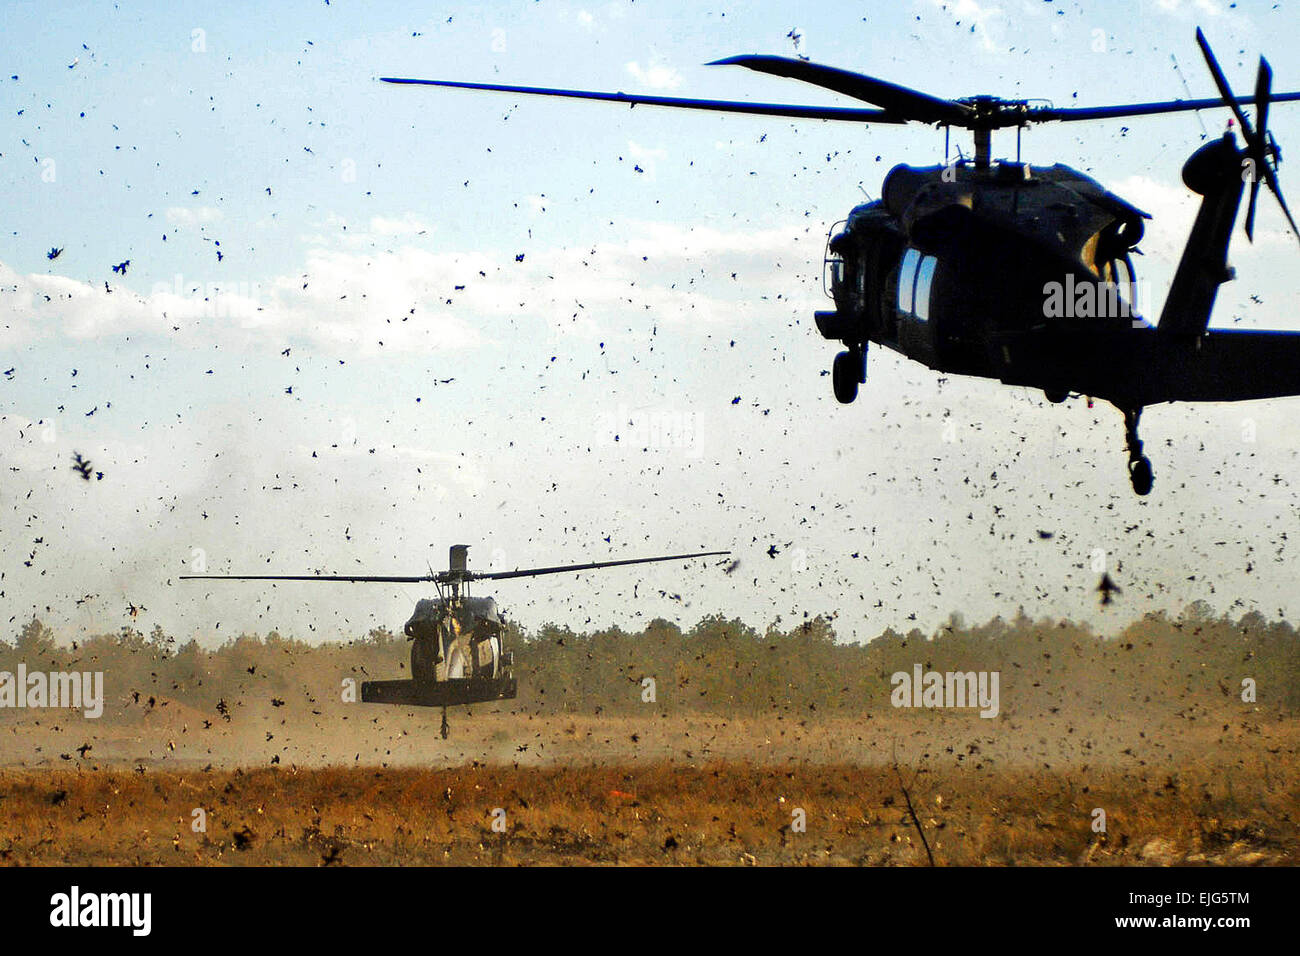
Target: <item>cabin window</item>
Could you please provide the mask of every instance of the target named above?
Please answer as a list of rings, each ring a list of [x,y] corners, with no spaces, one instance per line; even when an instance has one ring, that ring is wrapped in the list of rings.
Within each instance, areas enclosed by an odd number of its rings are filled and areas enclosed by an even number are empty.
[[[898,281],[898,312],[913,315],[922,321],[928,321],[931,313],[931,297],[933,280],[937,265],[936,257],[922,254],[919,250],[908,247],[900,263]]]
[[[914,296],[915,300],[914,312],[918,319],[928,321],[930,317],[930,306],[932,283],[938,260],[933,256],[923,256],[917,271]]]
[[[921,259],[921,255],[919,251],[913,248],[908,248],[904,255],[899,268],[898,287],[898,308],[901,313],[913,313],[913,296],[918,265]]]

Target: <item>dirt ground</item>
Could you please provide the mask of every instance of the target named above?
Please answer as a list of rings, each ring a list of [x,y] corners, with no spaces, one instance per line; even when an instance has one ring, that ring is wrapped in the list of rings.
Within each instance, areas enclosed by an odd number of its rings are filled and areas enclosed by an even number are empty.
[[[331,865],[448,864],[759,864],[1026,865],[1297,864],[1300,860],[1300,783],[1295,770],[1300,733],[1293,720],[1254,708],[1080,716],[1049,713],[985,720],[969,712],[898,711],[859,720],[691,717],[534,716],[499,705],[452,712],[450,738],[440,738],[438,711],[360,706],[343,716],[322,714],[291,720],[270,709],[223,722],[162,700],[135,724],[103,725],[87,740],[86,722],[41,718],[6,721],[0,742],[0,861],[11,864]]]

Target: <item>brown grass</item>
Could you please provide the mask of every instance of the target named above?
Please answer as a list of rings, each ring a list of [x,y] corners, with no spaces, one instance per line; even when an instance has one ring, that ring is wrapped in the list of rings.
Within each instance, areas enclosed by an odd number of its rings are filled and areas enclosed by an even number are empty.
[[[688,635],[653,625],[642,635],[546,633],[520,649],[524,691],[517,700],[453,710],[451,737],[441,738],[439,710],[351,703],[340,691],[343,679],[403,673],[401,638],[312,647],[276,638],[238,640],[214,652],[188,646],[175,654],[135,633],[90,640],[62,651],[33,623],[8,660],[105,670],[106,698],[102,720],[63,710],[0,709],[0,863],[19,864],[814,864],[927,865],[921,833],[939,865],[1300,864],[1300,645],[1291,626],[1248,615],[1236,623],[1197,613],[1179,619],[1149,618],[1107,641],[1063,623],[1018,620],[926,636],[888,634],[864,648],[835,645],[828,630],[747,636],[735,624],[708,619]],[[994,668],[1002,675],[1000,712],[991,720],[970,709],[892,708],[889,675],[922,662],[934,670]],[[657,702],[642,700],[640,674],[659,675]],[[1241,692],[1245,676],[1258,683],[1259,701]],[[206,830],[193,830],[195,808],[205,811]],[[1106,813],[1105,833],[1092,829],[1097,810]],[[492,829],[497,808],[504,812],[505,833]],[[916,819],[907,810],[899,777],[906,782]]]
[[[926,861],[891,767],[763,765],[719,761],[697,766],[654,765],[570,767],[468,766],[444,770],[347,768],[210,771],[9,771],[0,776],[0,860],[11,865],[110,865],[707,864],[823,864],[924,865]],[[906,777],[921,821],[939,865],[1290,864],[1300,863],[1299,787],[1288,781],[1206,767],[1167,775],[1117,771],[945,769]],[[1107,811],[1107,832],[1092,832],[1093,808]],[[206,832],[192,832],[195,808],[206,811]],[[491,829],[496,807],[505,810],[506,833]],[[792,827],[797,807],[806,813],[806,832]]]

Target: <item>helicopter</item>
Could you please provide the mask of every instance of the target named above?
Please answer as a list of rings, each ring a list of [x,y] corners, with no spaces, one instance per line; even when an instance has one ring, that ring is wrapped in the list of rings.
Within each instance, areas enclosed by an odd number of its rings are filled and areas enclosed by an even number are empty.
[[[1208,329],[1219,286],[1235,277],[1226,255],[1247,182],[1251,188],[1244,230],[1252,242],[1260,182],[1273,193],[1294,233],[1300,235],[1276,178],[1282,154],[1268,126],[1269,104],[1300,101],[1300,92],[1272,93],[1272,68],[1261,56],[1253,97],[1235,97],[1203,32],[1195,35],[1220,97],[1071,109],[987,95],[945,99],[873,77],[797,58],[755,54],[723,58],[706,65],[733,65],[810,84],[871,104],[873,109],[686,98],[383,76],[382,82],[866,124],[927,124],[945,129],[945,153],[952,128],[973,133],[974,156],[926,168],[898,164],[885,176],[880,199],[858,205],[829,231],[822,283],[835,308],[814,312],[815,325],[823,338],[843,344],[832,365],[833,396],[850,405],[867,379],[867,348],[873,342],[944,374],[980,377],[1039,390],[1054,404],[1078,395],[1110,401],[1124,416],[1130,482],[1137,496],[1149,495],[1155,477],[1138,432],[1143,408],[1165,402],[1257,400],[1300,394],[1300,332]],[[1153,325],[1140,315],[1134,257],[1150,215],[1065,164],[1034,166],[1020,161],[1020,131],[1041,123],[1108,120],[1224,107],[1230,108],[1245,144],[1231,130],[1195,150],[1182,169],[1183,181],[1202,200],[1158,321]],[[1012,128],[1017,131],[1017,160],[992,159],[992,132]],[[1255,105],[1255,124],[1243,112],[1243,105]]]
[[[469,583],[482,580],[501,580],[650,563],[729,555],[730,551],[715,551],[495,572],[473,572],[468,569],[468,545],[452,545],[449,550],[448,570],[416,576],[322,575],[181,575],[180,580],[295,581],[362,583],[434,583],[438,597],[420,599],[402,631],[412,642],[410,660],[412,678],[363,682],[360,689],[362,703],[443,707],[442,736],[448,735],[446,707],[516,698],[518,684],[513,672],[513,652],[505,646],[506,625],[493,597],[469,595]]]

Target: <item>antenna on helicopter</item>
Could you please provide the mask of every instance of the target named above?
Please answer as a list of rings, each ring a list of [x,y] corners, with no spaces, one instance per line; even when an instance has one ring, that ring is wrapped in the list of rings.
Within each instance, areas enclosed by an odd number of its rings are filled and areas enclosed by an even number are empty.
[[[1189,100],[1192,98],[1192,93],[1175,55],[1171,52],[1170,57],[1175,71]],[[1209,135],[1199,108],[1195,113],[1202,132],[1202,140],[1208,139]]]

